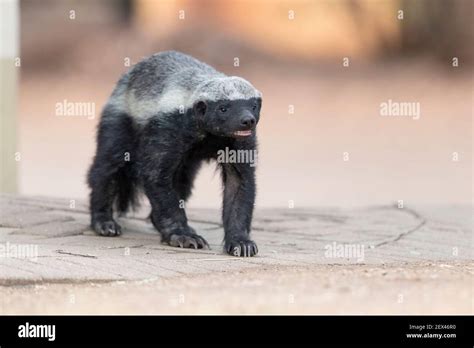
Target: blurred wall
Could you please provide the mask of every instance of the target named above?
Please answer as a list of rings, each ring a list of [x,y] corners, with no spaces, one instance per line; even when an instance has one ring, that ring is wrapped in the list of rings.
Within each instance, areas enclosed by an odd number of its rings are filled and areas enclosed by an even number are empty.
[[[18,164],[17,129],[17,97],[18,87],[17,87],[19,64],[18,58],[19,42],[19,10],[18,1],[14,0],[6,0],[0,2],[0,146],[0,192],[16,193],[18,189],[17,178],[18,172],[17,168]]]

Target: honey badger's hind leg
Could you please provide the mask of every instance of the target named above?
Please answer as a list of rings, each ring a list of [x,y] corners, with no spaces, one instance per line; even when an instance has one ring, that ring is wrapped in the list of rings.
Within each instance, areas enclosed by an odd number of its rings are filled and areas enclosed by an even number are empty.
[[[113,218],[114,205],[120,213],[125,213],[129,207],[135,203],[135,188],[136,182],[133,172],[133,167],[136,138],[134,134],[133,122],[128,115],[111,111],[106,108],[99,125],[97,137],[97,151],[92,165],[88,174],[88,183],[91,190],[90,199],[91,227],[98,234],[104,236],[117,236],[121,234],[121,227]]]

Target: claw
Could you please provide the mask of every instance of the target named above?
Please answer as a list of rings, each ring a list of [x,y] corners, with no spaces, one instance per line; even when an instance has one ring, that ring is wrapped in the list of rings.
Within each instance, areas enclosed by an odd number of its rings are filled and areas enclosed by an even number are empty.
[[[203,248],[204,248],[204,244],[201,239],[198,238],[197,243],[198,241],[198,247]]]
[[[120,225],[119,225],[112,220],[111,221],[107,221],[97,222],[94,224],[93,228],[96,232],[97,233],[102,236],[117,236],[121,235],[121,229]]]
[[[256,245],[253,241],[249,240],[246,240],[242,241],[230,241],[226,242],[226,244],[225,249],[228,254],[239,257],[250,257],[254,256],[258,253],[258,249]]]
[[[243,255],[241,256],[246,257],[247,257],[247,249],[245,244],[243,243],[239,244],[241,245],[240,247],[242,251]]]
[[[183,248],[184,246],[182,240],[182,236],[174,234],[170,237],[169,243],[171,246]]]
[[[205,248],[207,243],[202,237],[198,237],[200,238],[197,238],[197,241],[200,248]]]
[[[201,243],[202,244],[202,248],[208,247],[207,248],[210,250],[211,249],[208,243],[203,237],[199,236],[198,236],[199,238],[198,239]]]
[[[196,241],[190,237],[186,237],[184,245],[187,248],[189,248],[191,244],[194,248],[194,249],[198,249],[198,245]]]
[[[172,233],[167,239],[167,243],[171,246],[185,248],[189,248],[200,249],[205,247],[205,246],[209,247],[209,246],[206,240],[200,236],[196,234],[188,234]]]

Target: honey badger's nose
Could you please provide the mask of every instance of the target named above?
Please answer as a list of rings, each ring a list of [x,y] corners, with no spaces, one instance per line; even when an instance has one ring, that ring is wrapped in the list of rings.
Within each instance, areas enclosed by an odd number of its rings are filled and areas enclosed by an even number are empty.
[[[247,127],[251,127],[255,125],[256,121],[254,117],[250,115],[246,115],[241,118],[241,125]]]

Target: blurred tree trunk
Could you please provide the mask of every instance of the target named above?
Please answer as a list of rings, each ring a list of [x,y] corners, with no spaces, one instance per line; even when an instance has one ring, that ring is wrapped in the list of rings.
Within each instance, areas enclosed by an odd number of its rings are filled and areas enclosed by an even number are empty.
[[[472,27],[472,0],[454,0],[450,1],[442,0],[421,0],[417,1],[403,0],[401,8],[404,12],[404,19],[401,24],[402,26],[402,32],[401,47],[403,52],[408,53],[417,53],[421,51],[433,52],[437,56],[443,59],[447,59],[453,57],[459,57],[461,61],[472,63],[473,54],[472,49],[473,36]]]

